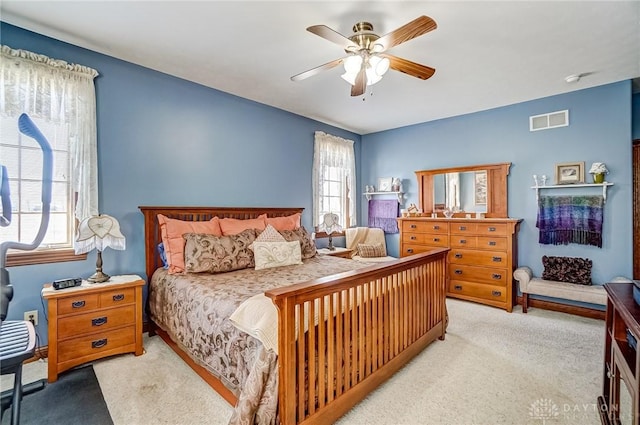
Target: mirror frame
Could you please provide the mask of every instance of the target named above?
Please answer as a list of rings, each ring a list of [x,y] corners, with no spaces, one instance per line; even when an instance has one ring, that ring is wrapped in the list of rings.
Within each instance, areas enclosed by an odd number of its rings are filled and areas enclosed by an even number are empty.
[[[461,172],[487,171],[487,210],[484,217],[493,218],[508,218],[508,205],[507,180],[511,163],[498,163],[494,164],[489,164],[415,171],[418,183],[419,206],[422,212],[429,216],[433,213],[434,201],[434,175]],[[465,217],[465,212],[454,213],[454,217]]]

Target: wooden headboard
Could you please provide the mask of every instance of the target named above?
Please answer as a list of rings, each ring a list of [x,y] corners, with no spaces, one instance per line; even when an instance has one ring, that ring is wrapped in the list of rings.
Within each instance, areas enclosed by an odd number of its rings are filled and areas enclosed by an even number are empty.
[[[256,218],[260,215],[265,214],[269,217],[280,217],[303,212],[304,208],[236,207],[208,207],[154,206],[138,206],[144,216],[145,240],[145,257],[147,281],[149,281],[154,271],[163,265],[161,261],[157,248],[158,244],[162,241],[160,227],[156,215],[161,214],[169,218],[187,221],[207,221],[216,216],[220,218],[224,218],[247,219]]]

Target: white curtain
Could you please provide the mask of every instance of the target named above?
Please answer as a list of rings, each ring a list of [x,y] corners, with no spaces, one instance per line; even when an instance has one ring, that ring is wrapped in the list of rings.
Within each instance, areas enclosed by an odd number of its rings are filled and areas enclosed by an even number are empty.
[[[78,220],[98,214],[98,189],[96,108],[94,78],[99,74],[95,69],[59,60],[51,59],[46,56],[23,50],[17,50],[2,44],[0,67],[0,115],[17,118],[22,113],[26,113],[33,118],[38,118],[57,123],[63,123],[69,126],[70,148],[72,167],[72,188],[78,195],[75,211]]]
[[[356,215],[356,206],[355,195],[356,181],[355,164],[354,141],[330,135],[320,131],[316,131],[314,145],[313,178],[313,227],[317,226],[319,222],[321,210],[321,189],[323,185],[323,170],[329,167],[334,167],[341,170],[341,176],[348,188],[347,196],[342,197],[341,211],[349,211],[349,225],[353,227],[357,225]]]

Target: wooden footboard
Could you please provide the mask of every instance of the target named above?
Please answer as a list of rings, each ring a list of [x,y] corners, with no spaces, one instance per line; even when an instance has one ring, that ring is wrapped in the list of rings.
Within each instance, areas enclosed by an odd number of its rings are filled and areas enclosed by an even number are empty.
[[[444,338],[446,318],[445,295],[446,255],[448,249],[439,249],[386,264],[337,275],[267,292],[279,310],[279,402],[280,420],[282,424],[311,423],[331,423],[340,417],[435,339]]]

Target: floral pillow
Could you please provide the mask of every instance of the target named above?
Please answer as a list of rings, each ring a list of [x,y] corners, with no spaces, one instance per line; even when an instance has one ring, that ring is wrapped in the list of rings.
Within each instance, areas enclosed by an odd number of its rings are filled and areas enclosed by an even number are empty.
[[[279,231],[286,241],[299,241],[301,246],[302,259],[307,259],[311,258],[315,256],[317,252],[315,244],[310,235],[304,227],[304,225],[295,230],[283,230]]]
[[[254,253],[249,247],[256,239],[256,229],[247,229],[238,234],[227,236],[217,236],[206,234],[188,233],[184,235],[185,243],[185,271],[192,273],[206,272],[211,273],[218,273],[253,267],[255,266]]]
[[[298,241],[284,242],[262,242],[256,241],[253,243],[255,259],[255,269],[258,270],[289,265],[302,264],[301,250],[301,246]]]
[[[542,261],[544,268],[542,278],[548,280],[572,283],[586,285],[592,285],[591,276],[592,260],[584,258],[565,257],[543,256]]]

